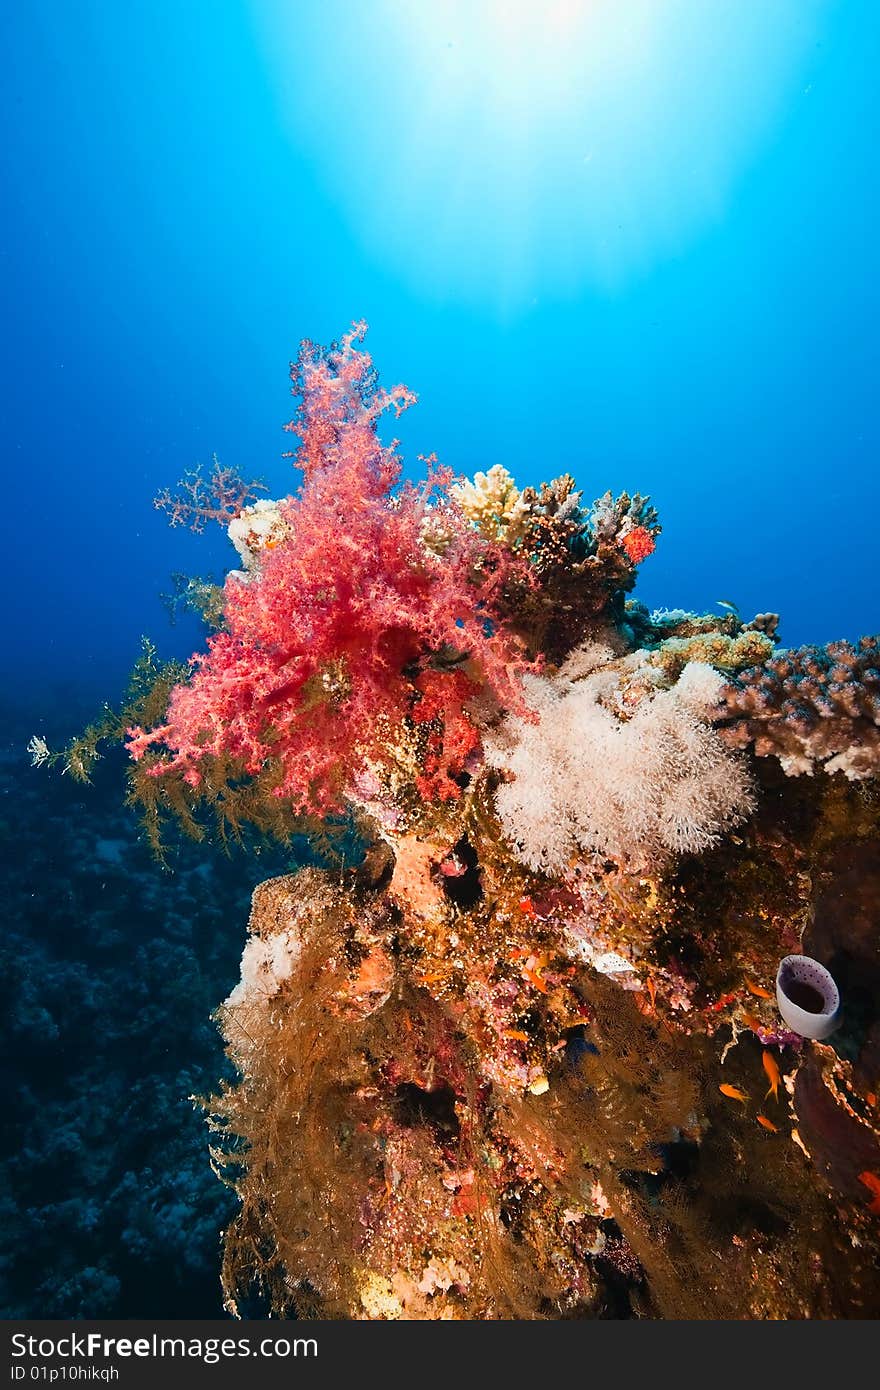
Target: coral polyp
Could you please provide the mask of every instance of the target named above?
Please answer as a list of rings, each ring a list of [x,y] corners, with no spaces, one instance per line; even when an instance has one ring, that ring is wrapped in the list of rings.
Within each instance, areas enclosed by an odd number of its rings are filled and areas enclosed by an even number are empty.
[[[217,1015],[237,1077],[206,1103],[215,1133],[212,1159],[241,1202],[225,1238],[223,1285],[232,1312],[257,1290],[273,1313],[359,1318],[821,1317],[880,1311],[877,1224],[864,1174],[880,1174],[877,1085],[880,1062],[880,967],[869,923],[878,906],[878,638],[788,652],[778,646],[776,614],[650,612],[630,594],[661,533],[648,497],[604,492],[590,505],[569,473],[523,489],[500,463],[465,480],[429,458],[422,481],[405,480],[396,442],[381,443],[379,425],[414,402],[407,387],[380,388],[359,325],[328,350],[304,343],[293,373],[299,490],[273,501],[224,472],[213,504],[200,483],[162,501],[175,521],[223,523],[240,562],[210,594],[213,634],[185,672],[178,667],[82,747],[123,731],[132,762],[132,789],[156,832],[163,811],[202,835],[212,811],[225,835],[249,823],[280,838],[353,826],[359,847],[331,870],[309,867],[264,883],[255,892],[240,980]],[[826,960],[859,1004],[830,1045],[803,1040],[780,1019],[772,989],[779,958],[806,952]],[[856,1141],[858,1174],[839,1148]],[[34,762],[53,758],[37,740]]]

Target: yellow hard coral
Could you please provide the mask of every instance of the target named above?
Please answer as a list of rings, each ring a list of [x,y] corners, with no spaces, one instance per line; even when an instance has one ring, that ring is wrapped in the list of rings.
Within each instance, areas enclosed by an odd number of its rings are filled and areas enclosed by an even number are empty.
[[[372,1320],[397,1320],[402,1316],[403,1308],[394,1291],[390,1280],[374,1271],[366,1269],[362,1272],[358,1280],[360,1301],[366,1318]]]
[[[659,667],[670,680],[675,681],[689,662],[706,663],[723,671],[735,672],[765,662],[773,652],[773,641],[763,633],[745,628],[735,637],[719,631],[706,632],[687,637],[672,637],[663,642],[648,658],[650,664]]]
[[[476,472],[473,482],[467,481],[450,489],[465,515],[487,539],[512,545],[523,538],[527,528],[530,510],[510,473],[501,464],[495,464],[486,473]]]

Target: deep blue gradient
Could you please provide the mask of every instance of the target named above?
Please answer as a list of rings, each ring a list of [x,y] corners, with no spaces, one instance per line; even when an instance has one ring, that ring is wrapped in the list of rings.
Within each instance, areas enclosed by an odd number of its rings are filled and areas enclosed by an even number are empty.
[[[219,572],[233,559],[220,533],[200,540],[168,527],[150,499],[211,452],[243,472],[264,475],[276,496],[294,486],[279,427],[291,412],[285,372],[302,336],[329,342],[360,316],[371,323],[368,343],[385,382],[407,381],[421,401],[399,427],[409,463],[430,450],[462,473],[503,461],[522,484],[570,470],[591,499],[608,488],[650,492],[666,528],[636,592],[651,606],[708,608],[731,599],[745,612],[780,610],[785,644],[877,630],[877,97],[879,7],[870,0],[820,4],[771,101],[757,80],[719,83],[717,123],[756,125],[710,216],[652,241],[652,208],[646,200],[644,243],[611,274],[557,275],[556,242],[533,235],[518,291],[503,298],[450,253],[439,277],[412,238],[418,219],[377,164],[372,130],[397,92],[399,53],[376,32],[358,87],[350,50],[338,62],[345,81],[327,82],[347,32],[345,6],[163,0],[119,5],[81,1],[5,6],[2,171],[4,547],[7,587],[3,688],[57,725],[65,681],[114,699],[145,631],[168,653],[186,655],[199,641],[195,626],[171,629],[157,597],[172,570]],[[471,168],[464,182],[472,227],[506,229],[497,169],[482,184]],[[451,190],[422,178],[415,187],[426,240],[448,214]],[[340,150],[367,163],[354,199],[342,196]],[[543,180],[540,196],[563,224],[573,186]],[[759,53],[762,5],[742,0]],[[765,112],[753,123],[749,105],[760,88]],[[297,87],[293,104],[279,85],[286,70]],[[410,128],[425,131],[425,112],[410,110]],[[324,55],[319,66],[302,61],[308,46]],[[461,124],[453,107],[431,119]],[[491,77],[492,51],[476,56]],[[620,166],[617,182],[643,175]]]
[[[220,576],[235,560],[223,534],[171,530],[151,499],[211,454],[282,496],[296,485],[280,426],[292,414],[286,366],[304,337],[326,344],[363,317],[382,381],[412,386],[420,403],[396,426],[410,471],[430,451],[463,474],[504,462],[522,485],[571,471],[590,501],[608,489],[651,493],[665,529],[635,591],[649,606],[780,611],[787,645],[877,631],[877,172],[880,5],[876,0],[314,0],[20,0],[0,6],[0,353],[5,599],[0,696],[0,835],[5,919],[0,941],[7,1103],[0,1135],[0,1317],[219,1317],[218,1238],[233,1204],[210,1170],[207,1127],[189,1098],[215,1092],[223,1069],[221,1041],[209,1013],[235,984],[251,886],[302,861],[304,845],[236,850],[169,837],[167,869],[152,858],[135,814],[122,806],[126,754],[113,749],[88,789],[28,761],[31,733],[58,749],[120,695],[144,633],[167,655],[186,656],[205,639],[194,619],[172,627],[159,597],[173,571]]]

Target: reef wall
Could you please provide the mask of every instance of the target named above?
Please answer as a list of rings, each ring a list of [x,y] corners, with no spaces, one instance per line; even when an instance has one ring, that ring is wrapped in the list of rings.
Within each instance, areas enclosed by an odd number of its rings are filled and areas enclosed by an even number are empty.
[[[217,1015],[237,1077],[209,1102],[216,1169],[237,1192],[241,1208],[226,1233],[223,1279],[229,1309],[240,1312],[262,1297],[274,1313],[363,1318],[852,1317],[878,1315],[880,967],[876,950],[880,696],[876,638],[790,652],[779,647],[776,614],[649,612],[630,594],[661,530],[648,498],[606,493],[588,507],[569,474],[522,492],[500,464],[464,481],[428,458],[424,483],[402,482],[399,456],[377,436],[381,417],[413,403],[406,387],[380,390],[358,326],[326,351],[306,342],[293,369],[301,488],[277,502],[220,468],[157,500],[177,523],[222,522],[241,560],[221,587],[194,580],[177,594],[200,607],[214,631],[188,670],[159,670],[148,651],[126,709],[57,756],[35,740],[34,761],[64,758],[69,771],[87,772],[103,738],[123,736],[132,759],[131,790],[158,845],[166,813],[203,836],[208,814],[226,838],[250,825],[283,839],[298,831],[338,858],[334,868],[272,878],[255,891],[240,981]],[[826,1042],[809,1042],[782,1023],[773,991],[779,959],[806,952],[834,973],[844,1001],[840,1027]]]

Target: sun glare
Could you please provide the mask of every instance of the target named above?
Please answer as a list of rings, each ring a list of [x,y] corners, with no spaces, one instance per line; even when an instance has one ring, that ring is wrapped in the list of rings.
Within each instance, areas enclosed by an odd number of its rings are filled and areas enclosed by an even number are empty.
[[[830,0],[597,0],[375,0],[363,6],[327,0],[306,19],[304,7],[260,7],[281,110],[292,139],[369,253],[427,296],[493,303],[509,310],[543,297],[574,294],[589,286],[609,292],[677,253],[723,215],[732,191],[770,137],[803,71]]]

